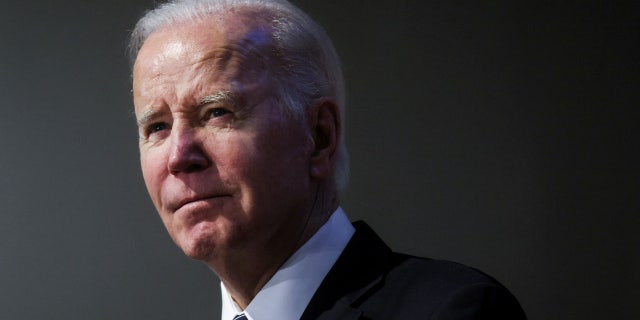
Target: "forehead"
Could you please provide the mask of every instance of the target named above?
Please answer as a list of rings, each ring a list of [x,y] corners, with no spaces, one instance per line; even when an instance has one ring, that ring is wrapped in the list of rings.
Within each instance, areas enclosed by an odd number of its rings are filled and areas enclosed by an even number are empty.
[[[173,92],[178,95],[177,99],[202,94],[201,90],[209,90],[218,85],[225,86],[242,85],[245,89],[258,84],[266,90],[265,82],[271,68],[275,65],[272,60],[276,58],[272,49],[271,32],[266,18],[263,13],[243,12],[216,14],[194,21],[184,22],[162,27],[153,32],[144,43],[138,54],[133,71],[134,104],[138,110],[140,99],[154,100]],[[216,88],[226,90],[233,88]],[[142,104],[148,105],[149,101]]]
[[[184,21],[162,26],[152,32],[144,42],[137,55],[133,70],[134,81],[138,72],[142,70],[149,72],[157,71],[160,66],[165,67],[167,61],[183,61],[191,63],[199,62],[214,58],[223,62],[233,53],[243,56],[252,62],[267,62],[270,58],[272,42],[268,12],[252,9],[236,9],[229,12],[219,13],[212,13],[194,20]]]

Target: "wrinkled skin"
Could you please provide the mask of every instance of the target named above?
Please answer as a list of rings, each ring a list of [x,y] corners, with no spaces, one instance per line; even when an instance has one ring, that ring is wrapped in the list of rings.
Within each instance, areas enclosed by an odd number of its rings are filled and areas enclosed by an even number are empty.
[[[133,90],[135,110],[139,125],[141,166],[146,186],[153,202],[172,239],[189,257],[205,261],[220,277],[241,305],[251,299],[284,261],[321,226],[336,206],[334,192],[325,190],[335,159],[335,142],[339,133],[339,119],[336,106],[329,100],[319,100],[318,104],[310,107],[305,121],[298,121],[286,115],[276,96],[269,72],[275,58],[271,57],[269,34],[259,18],[248,13],[221,16],[213,22],[186,23],[154,31],[145,42],[139,52],[133,71]],[[250,266],[244,269],[238,263]]]

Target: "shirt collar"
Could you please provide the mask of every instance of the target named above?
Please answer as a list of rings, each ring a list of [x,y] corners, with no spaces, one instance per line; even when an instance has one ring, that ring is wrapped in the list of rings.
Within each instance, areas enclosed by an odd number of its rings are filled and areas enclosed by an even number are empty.
[[[245,310],[241,310],[233,300],[221,281],[222,305],[222,320],[231,320],[237,313],[244,312],[249,320],[262,320],[266,319],[293,320],[299,319],[307,306],[313,295],[349,241],[355,230],[350,223],[343,210],[339,207],[316,233],[288,259],[258,293]]]

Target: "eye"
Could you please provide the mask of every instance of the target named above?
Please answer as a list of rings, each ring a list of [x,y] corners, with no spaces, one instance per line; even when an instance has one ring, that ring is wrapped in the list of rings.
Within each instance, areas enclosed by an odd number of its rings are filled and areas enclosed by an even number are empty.
[[[154,123],[148,126],[146,130],[146,134],[149,135],[165,130],[169,127],[168,126],[166,123],[160,122],[156,122],[158,123]]]
[[[222,108],[213,108],[207,112],[209,113],[207,114],[208,118],[214,118],[221,117],[229,113],[230,113],[230,111],[226,109]]]

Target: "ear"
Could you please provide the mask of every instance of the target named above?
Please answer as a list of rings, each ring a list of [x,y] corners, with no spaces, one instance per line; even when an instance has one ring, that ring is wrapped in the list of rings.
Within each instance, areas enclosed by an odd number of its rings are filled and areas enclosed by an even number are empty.
[[[310,159],[310,173],[311,177],[321,179],[332,178],[335,163],[339,147],[338,146],[341,135],[341,119],[339,109],[333,100],[323,98],[316,101],[311,107],[307,109],[307,119],[314,147]]]

